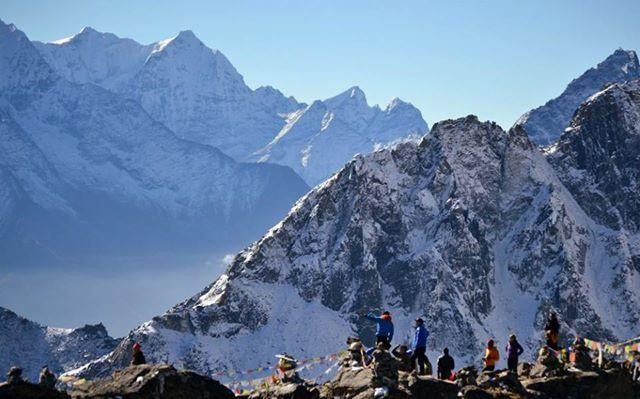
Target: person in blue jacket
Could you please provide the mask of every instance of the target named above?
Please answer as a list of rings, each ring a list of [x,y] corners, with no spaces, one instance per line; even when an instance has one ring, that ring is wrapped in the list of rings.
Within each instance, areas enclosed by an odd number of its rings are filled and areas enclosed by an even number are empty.
[[[370,320],[376,322],[376,345],[382,342],[387,350],[391,348],[391,342],[393,337],[394,331],[394,327],[392,322],[390,313],[387,311],[385,311],[378,317],[370,313],[364,317]]]
[[[412,352],[411,361],[412,367],[416,367],[415,366],[417,360],[418,366],[418,370],[420,375],[425,375],[425,365],[428,361],[426,354],[426,350],[427,340],[429,333],[426,328],[424,324],[424,320],[421,318],[417,318],[415,321],[415,328],[414,337],[412,343]]]

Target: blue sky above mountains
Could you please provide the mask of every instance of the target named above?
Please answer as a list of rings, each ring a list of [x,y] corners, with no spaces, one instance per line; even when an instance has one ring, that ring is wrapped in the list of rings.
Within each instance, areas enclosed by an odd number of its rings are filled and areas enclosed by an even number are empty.
[[[614,2],[592,1],[540,1],[527,3],[502,0],[481,2],[471,1],[369,1],[365,2],[345,1],[301,2],[280,0],[219,2],[201,1],[178,2],[164,1],[54,1],[4,0],[0,17],[6,22],[13,22],[33,40],[50,41],[73,35],[86,26],[148,43],[172,36],[181,30],[190,29],[207,45],[223,51],[252,87],[271,85],[303,102],[328,97],[356,84],[366,92],[369,102],[384,104],[397,95],[419,107],[428,122],[474,113],[482,119],[492,119],[508,127],[523,113],[558,95],[570,80],[601,61],[618,47],[637,50],[640,46],[640,2],[623,0]]]

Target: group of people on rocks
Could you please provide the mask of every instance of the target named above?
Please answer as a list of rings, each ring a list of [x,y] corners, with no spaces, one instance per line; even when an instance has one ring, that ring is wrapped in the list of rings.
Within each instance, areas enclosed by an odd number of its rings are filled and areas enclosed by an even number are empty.
[[[390,312],[384,311],[378,316],[371,313],[367,314],[365,318],[376,323],[375,344],[373,348],[366,350],[358,338],[349,338],[347,342],[349,347],[347,355],[342,364],[346,366],[357,366],[368,367],[373,364],[374,368],[382,359],[388,357],[381,352],[387,352],[397,364],[397,369],[406,372],[415,372],[421,375],[433,375],[433,368],[426,354],[427,344],[429,333],[423,319],[419,317],[415,319],[413,337],[410,346],[402,344],[391,349],[391,344],[394,334],[394,327]],[[525,350],[514,334],[509,336],[505,349],[508,370],[517,374],[519,358]],[[442,353],[437,362],[437,378],[445,380],[454,378],[455,362],[448,348],[444,348]],[[483,361],[483,371],[493,371],[500,359],[500,354],[494,339],[489,339],[484,352]],[[545,327],[547,339],[547,345],[554,350],[558,347],[559,323],[556,315],[552,312]]]
[[[48,365],[44,365],[41,369],[38,379],[38,385],[55,390],[58,378],[51,370]],[[27,382],[22,375],[23,371],[22,367],[12,366],[7,374],[7,384],[18,384]],[[146,360],[139,343],[134,343],[132,350],[132,359],[129,365],[136,365],[145,364]]]
[[[45,387],[49,388],[54,389],[57,381],[55,374],[49,369],[48,365],[44,365],[41,369],[38,379],[38,384]],[[19,384],[25,382],[25,380],[22,375],[23,369],[16,366],[12,366],[7,374],[7,384]]]
[[[429,333],[422,318],[419,317],[414,320],[414,333],[410,348],[405,345],[399,345],[391,350],[391,354],[400,364],[400,370],[409,372],[415,370],[422,375],[427,374],[432,375],[432,366],[426,354],[427,344]],[[394,328],[390,312],[385,311],[379,316],[369,313],[364,317],[376,323],[376,349],[388,351],[391,347],[391,343],[394,332]],[[449,379],[455,366],[455,362],[449,354],[448,348],[444,348],[443,354],[438,361],[438,377],[444,379]]]

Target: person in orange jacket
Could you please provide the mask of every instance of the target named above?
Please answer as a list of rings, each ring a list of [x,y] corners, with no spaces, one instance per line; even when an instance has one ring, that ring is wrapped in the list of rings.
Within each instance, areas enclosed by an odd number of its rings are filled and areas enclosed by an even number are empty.
[[[489,339],[486,350],[485,349],[485,354],[483,358],[484,367],[482,371],[495,371],[495,365],[500,359],[499,353],[496,347],[493,339]]]

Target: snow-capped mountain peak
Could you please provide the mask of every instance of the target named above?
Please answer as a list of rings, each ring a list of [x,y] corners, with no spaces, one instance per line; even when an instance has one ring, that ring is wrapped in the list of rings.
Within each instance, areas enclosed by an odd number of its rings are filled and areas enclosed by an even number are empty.
[[[588,70],[570,83],[562,94],[556,98],[549,101],[544,105],[528,112],[519,118],[516,124],[523,126],[532,140],[539,145],[549,145],[558,139],[568,124],[574,113],[580,104],[592,95],[598,92],[607,84],[618,83],[640,78],[640,66],[636,52],[631,50],[618,49],[596,66]]]
[[[30,92],[51,84],[56,78],[55,74],[23,32],[19,30],[12,24],[6,24],[0,20],[0,89],[18,89]]]
[[[600,69],[611,70],[618,70],[625,74],[633,73],[633,71],[638,69],[638,58],[636,52],[633,50],[625,50],[621,48],[618,48],[609,56],[603,61],[596,66],[596,70]]]
[[[330,109],[337,108],[348,106],[363,106],[368,107],[366,96],[360,87],[354,86],[333,97],[324,100],[324,102]]]
[[[190,30],[183,30],[185,31],[180,31],[177,35],[171,38],[159,41],[154,47],[154,52],[162,51],[168,48],[177,47],[181,50],[186,51],[193,51],[194,48],[198,49],[202,47],[206,47],[202,41]],[[213,53],[217,53],[217,50],[206,49]]]
[[[285,125],[267,146],[254,154],[254,159],[263,162],[281,163],[292,167],[311,185],[317,184],[328,177],[349,159],[358,153],[365,153],[399,139],[403,139],[413,135],[422,135],[427,132],[428,128],[419,111],[410,104],[397,99],[393,100],[383,111],[377,106],[369,106],[364,93],[359,87],[354,86],[339,94],[324,101],[316,100],[309,106],[290,114]],[[341,145],[335,146],[338,139]]]

